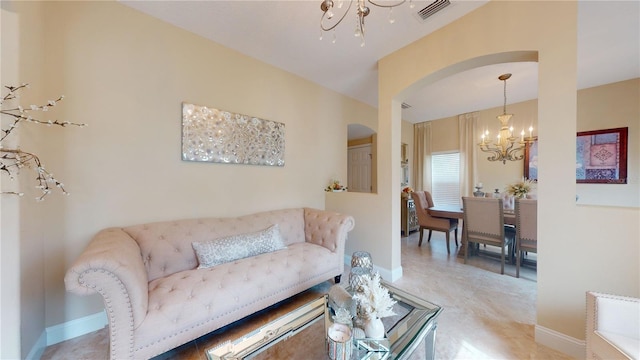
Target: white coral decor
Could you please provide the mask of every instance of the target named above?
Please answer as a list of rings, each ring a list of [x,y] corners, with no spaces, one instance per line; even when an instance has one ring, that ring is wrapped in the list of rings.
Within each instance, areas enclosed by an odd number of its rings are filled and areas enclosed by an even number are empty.
[[[393,308],[396,301],[391,298],[388,291],[380,283],[380,275],[376,272],[375,275],[364,276],[362,288],[362,291],[354,294],[353,297],[358,303],[363,312],[366,313],[369,318],[380,318],[395,315]]]

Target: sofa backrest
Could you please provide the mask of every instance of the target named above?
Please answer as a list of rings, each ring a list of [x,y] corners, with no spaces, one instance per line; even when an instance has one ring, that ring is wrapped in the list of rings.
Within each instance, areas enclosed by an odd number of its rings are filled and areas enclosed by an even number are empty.
[[[278,224],[282,238],[286,245],[305,241],[304,208],[268,211],[232,218],[212,218],[190,219],[152,223],[130,226],[122,229],[139,244],[143,260],[148,273],[148,282],[178,272],[196,268],[199,264],[191,244],[196,241],[202,242],[232,235],[255,232],[266,228],[274,224]]]

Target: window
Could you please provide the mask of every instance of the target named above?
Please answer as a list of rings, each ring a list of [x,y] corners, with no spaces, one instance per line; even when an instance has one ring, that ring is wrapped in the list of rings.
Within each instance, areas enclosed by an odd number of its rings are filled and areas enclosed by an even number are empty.
[[[459,169],[460,159],[459,152],[447,153],[432,154],[432,195],[434,204],[439,206],[446,205],[460,206],[461,202]]]

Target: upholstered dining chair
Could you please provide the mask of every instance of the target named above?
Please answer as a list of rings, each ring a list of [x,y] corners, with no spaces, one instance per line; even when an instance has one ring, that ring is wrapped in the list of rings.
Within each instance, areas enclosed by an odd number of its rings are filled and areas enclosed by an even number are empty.
[[[434,206],[433,200],[431,194],[427,191],[415,191],[411,193],[411,195],[414,202],[419,225],[420,236],[419,241],[419,246],[421,246],[423,239],[423,230],[429,230],[427,242],[430,242],[432,231],[441,231],[446,233],[446,240],[447,252],[450,253],[450,232],[454,231],[456,247],[458,246],[458,219],[451,219],[434,217],[429,214],[427,209]]]
[[[520,267],[524,252],[537,252],[537,200],[531,199],[515,199],[516,231],[516,277],[519,277]]]
[[[504,274],[505,256],[505,249],[509,244],[505,237],[504,219],[503,200],[498,198],[463,197],[463,216],[465,229],[463,233],[465,238],[463,240],[465,251],[464,263],[466,263],[469,255],[469,242],[496,246],[501,248],[501,274]]]

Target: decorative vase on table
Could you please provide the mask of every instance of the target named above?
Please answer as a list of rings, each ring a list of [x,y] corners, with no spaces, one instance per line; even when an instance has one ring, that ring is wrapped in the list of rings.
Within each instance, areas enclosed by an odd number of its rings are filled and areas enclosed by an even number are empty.
[[[365,321],[364,328],[365,334],[367,338],[376,339],[383,339],[385,336],[385,331],[383,323],[381,319],[372,315],[368,320]]]

